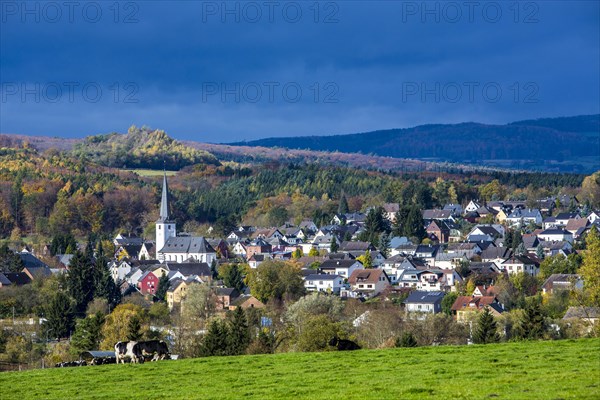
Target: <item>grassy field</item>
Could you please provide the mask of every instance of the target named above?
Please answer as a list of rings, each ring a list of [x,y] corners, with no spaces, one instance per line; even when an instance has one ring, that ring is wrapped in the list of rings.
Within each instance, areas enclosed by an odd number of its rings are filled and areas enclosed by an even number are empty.
[[[0,374],[1,398],[6,399],[84,399],[88,398],[191,399],[276,399],[280,398],[309,399],[419,399],[427,398],[454,399],[600,399],[600,339],[586,339],[577,341],[527,342],[481,346],[435,347],[404,349],[364,350],[353,352],[295,353],[257,356],[219,357],[151,363],[140,365],[114,365],[51,369],[22,372],[8,372]]]
[[[163,170],[140,169],[139,169],[121,169],[124,171],[134,172],[140,176],[145,177],[163,176],[164,172]],[[177,174],[177,171],[166,171],[166,175],[169,176],[173,176]]]

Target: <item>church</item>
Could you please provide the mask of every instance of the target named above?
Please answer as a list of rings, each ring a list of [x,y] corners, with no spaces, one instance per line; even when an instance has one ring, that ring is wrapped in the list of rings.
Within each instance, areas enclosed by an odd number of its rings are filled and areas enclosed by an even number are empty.
[[[168,200],[169,194],[166,173],[163,178],[163,183],[159,218],[156,223],[156,259],[161,261],[176,262],[180,263],[185,262],[203,262],[210,265],[216,258],[216,252],[207,241],[204,237],[183,236],[177,236],[176,229],[176,223],[169,218],[169,213]]]

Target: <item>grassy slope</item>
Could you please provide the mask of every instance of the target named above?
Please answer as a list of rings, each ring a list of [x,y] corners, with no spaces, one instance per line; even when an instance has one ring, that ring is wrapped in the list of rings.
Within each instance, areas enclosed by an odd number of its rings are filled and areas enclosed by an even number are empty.
[[[11,372],[0,374],[0,385],[3,399],[68,399],[101,398],[237,399],[241,398],[272,399],[278,398],[377,399],[419,399],[426,398],[473,399],[600,399],[600,339],[587,339],[574,341],[528,342],[482,346],[446,347],[433,347],[410,349],[366,350],[354,352],[295,353],[259,356],[221,357],[151,363],[140,365],[118,365]]]

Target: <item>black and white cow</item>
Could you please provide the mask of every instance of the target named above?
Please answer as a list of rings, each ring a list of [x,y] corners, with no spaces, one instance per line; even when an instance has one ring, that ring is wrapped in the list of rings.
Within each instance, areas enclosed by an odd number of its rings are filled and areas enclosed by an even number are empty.
[[[115,356],[117,365],[121,361],[124,365],[126,357],[130,359],[132,363],[143,362],[143,357],[137,345],[139,343],[136,341],[127,341],[125,342],[118,342],[115,345]]]
[[[152,340],[148,341],[143,341],[137,343],[135,351],[139,352],[143,359],[152,356],[151,361],[163,360],[170,355],[169,350],[167,345],[164,341],[160,340]]]

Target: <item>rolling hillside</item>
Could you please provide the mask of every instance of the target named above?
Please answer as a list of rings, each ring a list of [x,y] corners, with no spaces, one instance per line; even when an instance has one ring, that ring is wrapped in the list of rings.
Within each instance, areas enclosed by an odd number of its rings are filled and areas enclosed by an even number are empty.
[[[205,358],[132,365],[116,365],[9,372],[0,374],[3,399],[87,399],[91,398],[150,399],[290,399],[470,399],[596,399],[600,397],[600,342],[597,338],[580,340],[507,343],[482,346],[447,346],[406,349],[362,350],[355,352],[295,353],[269,355]]]
[[[482,165],[552,171],[590,173],[600,168],[600,115],[581,116],[520,121],[505,125],[488,125],[472,122],[448,125],[425,125],[404,129],[392,129],[345,135],[268,138],[247,142],[232,143],[236,145],[274,147],[355,153],[372,154],[384,156],[446,162],[469,163]]]

